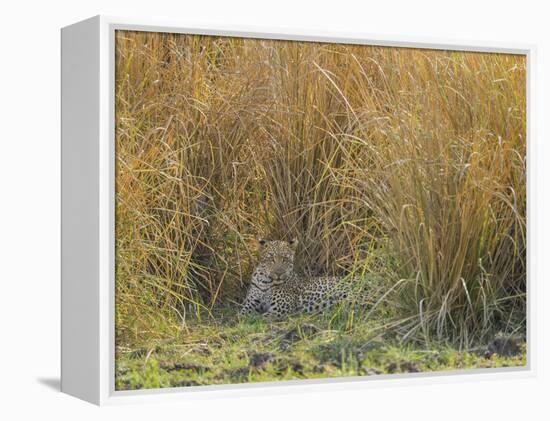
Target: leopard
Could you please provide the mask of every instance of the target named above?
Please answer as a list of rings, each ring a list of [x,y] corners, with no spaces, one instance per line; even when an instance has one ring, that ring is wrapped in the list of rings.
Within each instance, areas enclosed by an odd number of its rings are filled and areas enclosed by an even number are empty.
[[[352,288],[353,278],[333,276],[310,277],[299,275],[294,268],[296,250],[298,243],[297,238],[289,241],[259,239],[260,253],[259,261],[252,274],[249,287],[239,315],[248,315],[257,313],[277,319],[281,319],[296,313],[319,313],[324,311],[347,298]]]

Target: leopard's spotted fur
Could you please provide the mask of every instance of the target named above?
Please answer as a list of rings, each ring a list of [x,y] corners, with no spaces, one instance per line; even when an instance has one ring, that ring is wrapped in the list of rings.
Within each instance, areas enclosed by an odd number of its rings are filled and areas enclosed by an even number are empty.
[[[253,273],[249,289],[240,314],[249,314],[255,312],[262,313],[279,318],[298,312],[319,312],[346,298],[349,293],[351,282],[343,278],[333,276],[310,278],[302,277],[294,272],[294,260],[296,241],[287,242],[283,241],[270,241],[260,240],[261,249],[259,262]]]

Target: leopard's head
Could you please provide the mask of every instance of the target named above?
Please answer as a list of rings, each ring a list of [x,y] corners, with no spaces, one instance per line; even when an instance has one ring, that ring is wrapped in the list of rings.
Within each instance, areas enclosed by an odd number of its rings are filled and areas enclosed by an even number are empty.
[[[283,283],[288,277],[292,275],[294,268],[294,260],[296,247],[298,243],[296,239],[289,241],[270,241],[262,239],[259,240],[260,248],[260,258],[259,265],[265,274],[274,285]]]

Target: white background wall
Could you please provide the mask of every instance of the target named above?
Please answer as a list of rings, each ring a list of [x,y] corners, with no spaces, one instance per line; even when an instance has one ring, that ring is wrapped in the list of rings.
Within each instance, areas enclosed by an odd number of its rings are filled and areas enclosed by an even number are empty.
[[[547,189],[550,179],[548,162],[550,46],[549,14],[544,1],[421,1],[376,1],[318,0],[314,1],[282,0],[263,1],[152,0],[38,1],[20,0],[1,3],[0,74],[0,339],[0,418],[7,420],[27,418],[92,419],[202,419],[298,419],[423,419],[468,420],[472,419],[527,420],[549,419],[549,311],[545,301],[549,299],[546,239],[549,233],[546,218],[550,213]],[[59,361],[60,230],[59,203],[60,178],[59,99],[60,27],[100,13],[112,15],[167,18],[176,20],[335,30],[391,35],[482,40],[536,43],[538,47],[535,145],[532,166],[536,166],[531,193],[533,248],[532,281],[537,282],[537,345],[539,375],[532,379],[465,382],[441,385],[395,386],[365,390],[227,399],[203,402],[112,407],[100,409],[58,393]]]

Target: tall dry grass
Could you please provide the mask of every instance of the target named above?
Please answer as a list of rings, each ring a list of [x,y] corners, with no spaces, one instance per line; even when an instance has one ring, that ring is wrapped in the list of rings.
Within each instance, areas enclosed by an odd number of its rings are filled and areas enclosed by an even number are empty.
[[[117,332],[122,339],[130,335],[157,334],[161,318],[204,316],[219,304],[238,302],[255,261],[256,237],[300,238],[299,269],[311,274],[373,271],[374,253],[397,274],[388,281],[388,290],[398,283],[397,293],[389,296],[405,321],[400,332],[404,338],[448,340],[468,344],[498,326],[522,327],[525,302],[525,209],[526,205],[525,160],[525,58],[521,56],[421,50],[129,32],[118,32],[116,45],[117,255]]]
[[[467,347],[474,338],[482,337],[501,322],[509,324],[525,317],[524,299],[525,285],[526,212],[525,113],[525,72],[523,60],[514,56],[428,52],[422,53],[408,50],[378,60],[386,89],[379,89],[375,97],[379,108],[393,107],[378,116],[382,122],[364,124],[356,135],[356,140],[371,151],[366,157],[354,158],[354,170],[346,176],[363,195],[363,204],[371,209],[388,234],[399,263],[400,274],[410,281],[398,300],[408,313],[417,311],[418,319],[408,326],[404,336],[421,335],[425,340],[455,338]]]

